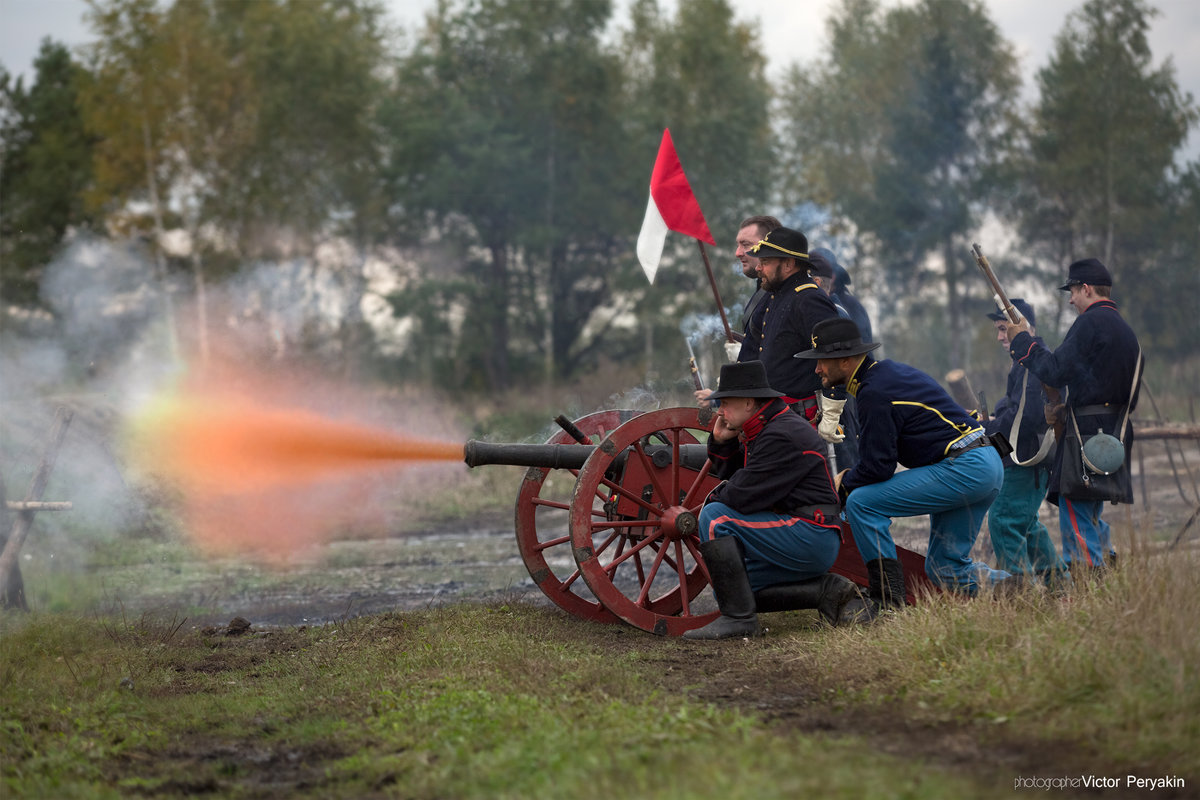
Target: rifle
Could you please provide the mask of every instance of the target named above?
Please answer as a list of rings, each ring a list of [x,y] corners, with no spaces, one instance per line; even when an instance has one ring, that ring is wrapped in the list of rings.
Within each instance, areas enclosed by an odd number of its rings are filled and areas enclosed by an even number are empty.
[[[987,259],[983,254],[979,243],[973,243],[971,250],[973,256],[980,269],[988,280],[994,292],[994,299],[998,308],[1007,315],[1010,321],[1015,324],[1021,320],[1020,316],[1001,286]],[[1043,390],[1046,396],[1048,405],[1062,405],[1062,393],[1058,388],[1047,385],[1043,381]],[[1061,442],[1065,421],[1061,419],[1056,418],[1053,424],[1055,439]]]
[[[685,337],[685,341],[687,345],[689,354],[689,367],[695,390],[699,391],[705,388],[696,363],[696,358],[689,338]]]

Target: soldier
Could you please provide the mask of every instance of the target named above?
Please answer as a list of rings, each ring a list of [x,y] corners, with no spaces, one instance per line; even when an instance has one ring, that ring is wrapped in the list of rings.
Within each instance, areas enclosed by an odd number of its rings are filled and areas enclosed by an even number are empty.
[[[823,248],[817,248],[814,252],[819,251],[823,253],[833,266],[835,277],[832,292],[832,297],[836,303],[847,310],[851,319],[855,321],[865,341],[873,341],[872,327],[869,316],[862,304],[849,289],[852,280],[847,270],[838,261],[832,252]]]
[[[755,292],[744,306],[742,318],[742,329],[745,334],[755,311],[766,295],[762,288],[759,273],[759,260],[749,255],[749,251],[770,232],[782,226],[779,220],[772,216],[761,215],[749,217],[742,222],[737,233],[735,255],[740,262],[743,275],[756,281]],[[733,360],[737,360],[735,352]]]
[[[883,609],[903,607],[906,593],[903,572],[890,530],[892,517],[930,515],[930,534],[925,566],[929,578],[944,588],[972,595],[1011,576],[969,558],[987,511],[1000,490],[1004,474],[999,454],[980,426],[931,377],[910,366],[890,360],[877,361],[870,354],[879,344],[863,341],[854,321],[837,318],[819,323],[813,329],[811,349],[796,354],[797,359],[816,362],[816,371],[826,388],[844,385],[857,400],[857,414],[860,426],[859,461],[852,469],[838,473],[837,487],[845,503],[845,515],[868,570],[870,602],[865,617],[872,618]],[[908,469],[897,473],[898,464]]]
[[[791,358],[794,353],[808,346],[813,326],[821,321],[837,317],[837,311],[830,297],[811,280],[807,238],[799,231],[782,227],[768,233],[749,253],[760,260],[759,270],[763,287],[768,296],[751,322],[738,361],[761,360],[765,367],[770,386],[783,393],[785,401],[809,421],[814,421],[818,410],[817,394],[822,383],[810,364]]]
[[[747,332],[756,312],[767,294],[762,288],[759,276],[759,260],[749,255],[749,251],[771,231],[782,226],[777,218],[767,215],[750,216],[742,221],[736,236],[735,255],[740,262],[743,275],[756,281],[755,291],[743,307],[742,322],[743,335]],[[727,357],[732,361],[737,361],[741,351],[741,344],[728,341],[725,345]],[[712,390],[705,388],[696,390],[694,394],[701,407],[707,407]]]
[[[1058,288],[1067,292],[1078,315],[1060,346],[1052,351],[1032,337],[1028,320],[1006,326],[1011,358],[1049,386],[1066,389],[1066,402],[1054,409],[1055,421],[1064,426],[1049,483],[1048,500],[1058,506],[1064,558],[1069,565],[1101,569],[1116,556],[1108,523],[1100,519],[1104,502],[1133,503],[1130,461],[1134,434],[1127,418],[1136,407],[1140,388],[1141,349],[1135,334],[1121,316],[1111,297],[1112,277],[1105,264],[1092,257],[1070,264],[1066,283]],[[1078,451],[1082,442],[1101,431],[1119,437],[1124,446],[1123,461],[1111,492],[1099,497],[1085,487],[1068,483],[1074,476],[1064,474],[1064,462],[1081,471]]]
[[[858,429],[855,402],[841,386],[819,392],[817,399],[819,407],[818,431],[825,440],[834,446],[834,471],[852,467],[858,460]],[[839,304],[833,293],[836,277],[834,266],[836,259],[828,248],[810,248],[811,273],[814,282],[833,299],[838,316],[846,320],[851,318],[848,310]]]
[[[1039,519],[1038,512],[1047,492],[1049,464],[1044,461],[1053,442],[1052,435],[1044,439],[1047,429],[1044,412],[1045,401],[1040,380],[1031,377],[1023,366],[1013,363],[1007,378],[1006,394],[995,406],[993,417],[983,424],[987,435],[1004,434],[1015,450],[1004,462],[1004,482],[1000,493],[990,508],[988,516],[990,537],[999,568],[1015,575],[1039,575],[1047,585],[1053,585],[1064,568],[1046,529]],[[996,311],[986,315],[993,321],[1001,347],[1007,352],[1009,319],[1005,313]],[[1035,312],[1022,298],[1010,301],[1022,317],[1029,322],[1030,333],[1034,334]],[[1042,339],[1034,335],[1034,341],[1043,345]]]
[[[725,480],[711,494],[699,517],[700,551],[711,578],[721,616],[705,627],[685,633],[685,638],[716,639],[759,635],[758,611],[815,607],[826,621],[837,625],[848,602],[859,595],[850,580],[827,572],[836,559],[841,542],[840,509],[819,435],[780,399],[781,393],[769,387],[763,363],[751,361],[724,365],[720,373],[719,390],[711,396],[719,405],[708,447],[714,475]]]

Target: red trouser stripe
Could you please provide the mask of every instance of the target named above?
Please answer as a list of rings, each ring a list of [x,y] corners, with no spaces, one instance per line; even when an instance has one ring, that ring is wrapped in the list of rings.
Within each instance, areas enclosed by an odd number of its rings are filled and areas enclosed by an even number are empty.
[[[1074,505],[1065,497],[1060,499],[1067,504],[1068,516],[1077,545],[1082,552],[1089,566],[1094,566],[1091,559],[1089,550],[1078,524]]]

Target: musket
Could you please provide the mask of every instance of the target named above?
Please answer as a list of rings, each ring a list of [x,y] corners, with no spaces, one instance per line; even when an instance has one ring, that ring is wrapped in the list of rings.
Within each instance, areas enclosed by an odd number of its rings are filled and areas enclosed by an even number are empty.
[[[696,362],[696,358],[689,338],[685,336],[685,340],[689,354],[689,367],[695,390],[698,391],[703,390],[705,387]]]
[[[1020,315],[1012,304],[999,282],[987,259],[983,254],[979,243],[973,243],[971,250],[977,264],[988,280],[993,290],[995,303],[1001,311],[1006,314],[1013,324],[1017,324],[1021,319]],[[1043,389],[1049,405],[1060,405],[1062,401],[1062,395],[1060,389],[1048,385],[1043,382]],[[1056,440],[1061,442],[1064,422],[1060,420],[1053,423]]]
[[[1001,286],[987,259],[983,254],[979,244],[973,243],[971,251],[977,264],[992,287],[994,294],[994,299],[998,308],[1007,315],[1013,324],[1017,324],[1021,320],[1020,316]]]

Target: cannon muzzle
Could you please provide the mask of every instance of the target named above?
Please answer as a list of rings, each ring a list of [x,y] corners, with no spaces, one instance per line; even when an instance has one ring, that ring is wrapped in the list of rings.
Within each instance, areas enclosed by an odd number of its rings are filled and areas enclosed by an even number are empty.
[[[581,469],[586,460],[595,449],[596,445],[567,444],[563,445],[553,444],[492,443],[476,440],[468,440],[464,448],[464,461],[470,468],[485,465],[503,465],[560,469]]]
[[[581,469],[589,456],[595,451],[597,445],[567,444],[544,444],[492,443],[469,439],[464,446],[464,461],[470,467],[489,465],[501,465],[563,469]],[[686,444],[680,446],[680,457],[684,467],[698,472],[707,460],[707,446],[702,444]],[[655,444],[644,447],[654,466],[661,469],[671,464],[672,450],[670,445]],[[614,466],[620,466],[628,456],[628,450],[614,458]]]

